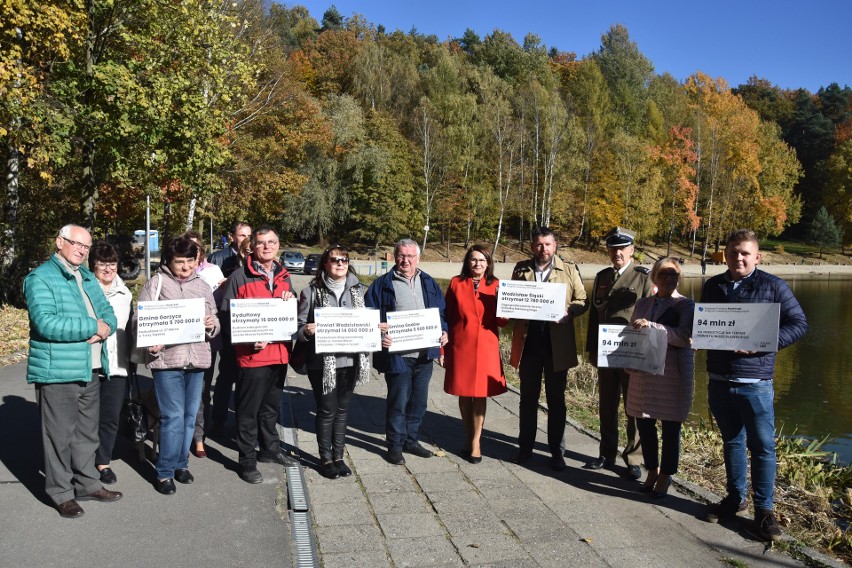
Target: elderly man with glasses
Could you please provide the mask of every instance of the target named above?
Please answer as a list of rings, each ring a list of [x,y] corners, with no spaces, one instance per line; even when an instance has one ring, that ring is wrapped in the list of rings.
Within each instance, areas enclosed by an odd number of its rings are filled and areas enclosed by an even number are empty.
[[[109,378],[110,371],[107,351],[103,343],[117,329],[116,317],[99,283],[84,263],[92,244],[91,236],[85,228],[74,225],[65,225],[55,239],[56,252],[51,258],[27,275],[23,284],[29,312],[30,332],[27,381],[35,386],[41,418],[46,492],[63,518],[77,518],[85,513],[77,501],[90,500],[109,502],[119,500],[123,494],[104,489],[95,465],[95,455],[99,445],[99,435],[100,373]]]
[[[431,457],[434,453],[420,444],[420,427],[426,411],[429,385],[434,360],[440,357],[439,347],[412,351],[388,352],[393,339],[384,333],[382,343],[383,350],[374,354],[374,368],[385,375],[388,389],[386,419],[387,460],[392,464],[405,465],[404,452],[423,458]],[[387,322],[387,312],[438,308],[442,330],[440,342],[443,347],[447,341],[447,324],[445,318],[445,303],[442,291],[433,278],[417,268],[420,256],[420,249],[416,242],[410,239],[402,239],[395,244],[394,253],[396,263],[390,271],[372,282],[365,298],[367,306],[379,309],[381,322]]]

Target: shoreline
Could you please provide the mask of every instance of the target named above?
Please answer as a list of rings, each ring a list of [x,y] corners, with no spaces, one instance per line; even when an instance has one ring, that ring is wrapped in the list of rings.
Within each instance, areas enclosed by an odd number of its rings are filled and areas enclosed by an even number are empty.
[[[823,264],[819,265],[799,264],[776,264],[760,263],[757,268],[766,272],[780,277],[792,279],[802,278],[826,280],[831,279],[845,279],[852,278],[852,265],[835,265]],[[434,277],[448,279],[458,274],[460,269],[461,262],[433,262],[421,261],[418,266],[425,272]],[[596,273],[610,265],[605,264],[589,263],[582,263],[578,265],[583,280],[593,280]],[[494,266],[494,273],[497,278],[509,280],[515,263],[507,263],[497,262]],[[354,261],[353,265],[361,275],[375,273],[377,265],[381,271],[381,263],[371,263],[367,261]],[[702,278],[701,266],[697,264],[688,263],[681,265],[683,276],[690,278]],[[706,267],[706,272],[703,276],[708,278],[726,271],[726,266],[721,264],[711,264]],[[639,264],[650,269],[653,263]]]

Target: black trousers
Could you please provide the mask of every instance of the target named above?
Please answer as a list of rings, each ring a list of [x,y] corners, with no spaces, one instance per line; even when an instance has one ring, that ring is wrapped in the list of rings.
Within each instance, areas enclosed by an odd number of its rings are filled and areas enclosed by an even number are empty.
[[[237,385],[238,400],[236,413],[237,427],[237,442],[240,467],[256,467],[255,443],[260,447],[261,452],[273,454],[280,451],[280,440],[277,429],[277,425],[280,402],[285,381],[287,365],[273,365],[261,367],[248,367],[240,369]]]
[[[531,329],[527,337],[519,367],[520,388],[519,433],[518,445],[521,451],[533,450],[537,427],[538,405],[543,378],[548,408],[547,423],[547,434],[549,450],[553,456],[562,455],[564,451],[564,435],[566,420],[565,392],[567,381],[567,371],[553,371],[552,351],[546,327],[543,334],[536,334],[530,325]]]
[[[99,446],[96,452],[95,459],[95,465],[108,465],[111,461],[119,426],[119,417],[123,402],[127,394],[127,377],[112,375],[108,380],[102,374],[99,379],[100,387],[100,409],[98,434],[99,438]]]
[[[599,368],[598,372],[600,429],[601,439],[599,446],[599,456],[613,460],[618,453],[620,406],[622,400],[626,409],[629,380],[629,375],[624,369],[616,368]],[[635,418],[625,414],[627,443],[621,455],[626,465],[640,465],[643,459],[640,438]]]
[[[681,422],[661,420],[662,441],[661,458],[658,443],[657,426],[657,420],[653,418],[637,418],[636,423],[640,435],[641,445],[645,467],[649,470],[660,468],[660,473],[666,475],[675,475],[678,471],[680,446]]]
[[[228,345],[220,352],[211,352],[211,365],[204,373],[204,384],[202,389],[201,402],[196,419],[196,425],[192,441],[202,441],[210,431],[224,432],[227,421],[231,395],[238,376],[239,371],[236,361],[236,355],[232,345]],[[216,365],[217,357],[219,362],[218,367],[218,375]],[[212,383],[216,374],[215,385]],[[211,388],[212,390],[212,405],[211,402]]]
[[[336,386],[327,394],[322,394],[323,370],[308,370],[308,377],[313,390],[317,408],[315,424],[320,460],[324,463],[334,460],[342,460],[344,451],[348,409],[354,392],[357,373],[357,366],[336,369]]]
[[[218,371],[213,388],[212,411],[209,415],[212,420],[212,428],[224,431],[227,422],[231,395],[239,375],[239,369],[236,359],[236,353],[233,346],[229,341],[225,341],[218,355]],[[238,406],[238,391],[234,396],[234,408]],[[210,374],[210,382],[214,381],[211,373],[214,365],[211,365]],[[205,374],[205,384],[207,384],[207,374]],[[209,386],[204,390],[209,394]],[[201,397],[203,403],[204,395]]]

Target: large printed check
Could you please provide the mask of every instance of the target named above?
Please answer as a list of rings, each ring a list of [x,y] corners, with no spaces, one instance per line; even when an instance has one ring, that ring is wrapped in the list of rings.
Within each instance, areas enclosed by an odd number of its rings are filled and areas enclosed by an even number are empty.
[[[137,308],[137,347],[147,347],[157,345],[169,345],[201,342],[205,340],[205,329],[204,325],[205,311],[205,302],[203,298],[151,301],[139,301]]]
[[[231,299],[229,305],[232,343],[245,343],[271,341],[289,341],[293,333],[297,331],[297,302],[295,298],[285,301],[280,298],[262,298],[260,299]]]
[[[737,351],[774,352],[778,350],[778,339],[780,316],[780,303],[698,303],[695,307],[693,325],[692,348]]]
[[[393,352],[417,350],[435,347],[440,347],[442,332],[440,321],[440,313],[437,307],[420,310],[412,310],[387,312],[388,334],[393,341],[388,351]]]
[[[315,308],[314,319],[316,325],[315,338],[316,353],[336,353],[374,352],[381,349],[380,314],[378,310],[365,308],[356,309],[333,307]]]
[[[565,315],[566,305],[567,284],[531,281],[509,280],[501,280],[499,284],[499,290],[497,298],[497,317],[533,320],[558,321]]]
[[[665,330],[652,327],[637,330],[630,326],[603,324],[599,326],[598,341],[598,367],[627,368],[635,369],[658,375],[664,373],[667,348],[667,336]]]

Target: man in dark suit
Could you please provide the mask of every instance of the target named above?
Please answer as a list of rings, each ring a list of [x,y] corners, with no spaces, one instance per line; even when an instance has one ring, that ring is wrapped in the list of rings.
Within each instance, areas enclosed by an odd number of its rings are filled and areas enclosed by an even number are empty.
[[[597,366],[598,324],[628,325],[637,299],[653,295],[653,285],[649,275],[649,269],[633,264],[635,233],[617,226],[604,237],[612,266],[602,270],[596,275],[593,287],[587,339],[587,347],[592,365]],[[599,457],[585,464],[586,469],[613,469],[618,448],[618,429],[620,398],[624,400],[626,406],[629,376],[623,368],[599,368],[598,372],[599,384],[599,411],[601,436]],[[639,436],[634,418],[626,416],[627,443],[622,455],[627,467],[628,477],[640,479],[642,455]]]
[[[213,253],[209,255],[207,261],[220,267],[225,277],[230,276],[240,265],[239,249],[242,242],[251,236],[252,232],[251,226],[247,223],[243,221],[235,221],[232,225],[229,234],[230,242],[229,246]]]

